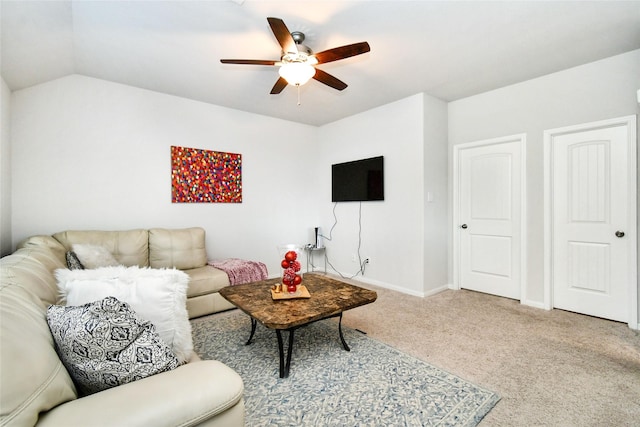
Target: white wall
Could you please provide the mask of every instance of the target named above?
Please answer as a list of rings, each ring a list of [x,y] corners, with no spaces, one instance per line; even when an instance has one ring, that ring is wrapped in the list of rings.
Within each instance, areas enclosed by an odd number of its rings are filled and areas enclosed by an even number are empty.
[[[448,120],[447,103],[436,98],[425,95],[424,100],[424,203],[424,287],[426,295],[435,293],[448,287],[448,254],[446,250],[448,243],[448,160],[447,140],[448,134],[447,126]]]
[[[636,114],[640,112],[636,98],[636,92],[640,87],[640,50],[634,51],[472,97],[449,103],[449,153],[453,145],[520,133],[527,133],[527,241],[528,267],[526,295],[522,298],[535,305],[543,303],[544,294],[543,269],[544,265],[543,256],[544,231],[543,226],[543,131],[547,129]]]
[[[211,258],[234,257],[255,259],[267,263],[271,276],[280,275],[277,244],[312,242],[313,227],[320,225],[327,235],[333,223],[330,183],[331,164],[378,155],[385,155],[385,202],[362,203],[361,255],[373,260],[366,270],[365,281],[419,295],[424,295],[424,185],[423,150],[425,106],[441,115],[443,103],[421,94],[318,128],[256,115],[86,77],[74,75],[12,93],[13,189],[13,245],[32,234],[48,234],[67,229],[116,229],[201,226],[207,230],[207,248]],[[243,154],[243,204],[171,204],[170,155],[171,144]],[[334,231],[334,240],[326,243],[330,261],[344,274],[354,274],[359,265],[350,261],[358,246],[358,203],[340,203],[336,210],[339,222]],[[447,146],[437,130],[429,144]],[[441,202],[442,182],[431,185]],[[429,172],[430,181],[440,173],[436,167]],[[430,220],[430,236],[436,228]]]
[[[33,234],[46,234],[69,229],[89,229],[118,230],[134,228],[203,226],[207,232],[207,249],[211,258],[230,257],[248,258],[265,262],[271,275],[280,273],[277,245],[283,242],[307,242],[306,228],[317,218],[304,206],[316,200],[300,177],[312,167],[313,157],[309,156],[316,144],[316,128],[81,76],[74,75],[12,93],[13,195],[13,244]],[[171,204],[170,145],[242,153],[243,202],[239,204]]]
[[[334,222],[333,210],[334,205],[331,201],[331,164],[383,155],[384,159],[385,201],[361,202],[361,218],[359,202],[341,202],[336,205],[337,224],[333,230],[331,241],[325,241],[328,258],[336,270],[347,276],[355,274],[359,268],[357,263],[352,262],[352,256],[358,252],[359,232],[359,217],[362,224],[360,256],[371,258],[371,262],[366,268],[364,277],[358,276],[360,280],[417,295],[424,295],[424,252],[423,239],[424,233],[423,102],[424,95],[420,94],[323,126],[319,130],[319,144],[316,158],[318,167],[315,173],[317,177],[316,196],[319,200],[317,222],[327,237]]]
[[[10,140],[11,118],[11,93],[3,78],[1,79],[0,92],[1,97],[0,100],[0,257],[12,252],[11,197],[11,144]]]

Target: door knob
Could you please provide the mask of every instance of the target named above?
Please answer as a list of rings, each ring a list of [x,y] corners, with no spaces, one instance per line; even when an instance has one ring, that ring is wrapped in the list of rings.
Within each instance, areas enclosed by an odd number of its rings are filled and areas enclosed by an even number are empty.
[[[625,233],[622,231],[616,231],[615,233],[616,237],[620,238],[624,237]]]
[[[462,224],[460,227],[460,228],[465,229],[469,228],[468,227],[467,224]]]

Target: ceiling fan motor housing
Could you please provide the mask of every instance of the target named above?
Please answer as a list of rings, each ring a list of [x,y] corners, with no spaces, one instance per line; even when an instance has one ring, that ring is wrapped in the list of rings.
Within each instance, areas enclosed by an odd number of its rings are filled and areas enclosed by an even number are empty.
[[[299,31],[294,31],[290,33],[293,39],[296,44],[302,44],[304,41],[306,37],[305,38],[305,34]]]

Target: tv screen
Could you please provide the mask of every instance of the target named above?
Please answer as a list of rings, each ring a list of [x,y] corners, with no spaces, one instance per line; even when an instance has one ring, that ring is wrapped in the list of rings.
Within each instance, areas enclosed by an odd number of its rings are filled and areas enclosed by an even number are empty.
[[[384,179],[383,156],[341,163],[332,165],[332,202],[355,201],[375,201],[384,200]]]

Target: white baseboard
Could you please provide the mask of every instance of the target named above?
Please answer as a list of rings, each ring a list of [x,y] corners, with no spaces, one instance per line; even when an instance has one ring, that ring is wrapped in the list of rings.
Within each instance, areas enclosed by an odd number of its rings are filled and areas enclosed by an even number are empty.
[[[380,281],[375,280],[362,276],[356,276],[353,280],[387,289],[414,296],[420,297],[424,297],[426,295],[422,292],[420,292],[401,287],[395,285]]]
[[[442,286],[438,288],[432,289],[428,291],[425,293],[424,294],[425,297],[432,296],[447,290],[451,289],[450,286],[445,284],[445,285]]]
[[[546,308],[543,302],[534,301],[530,300],[520,300],[521,304],[524,305],[536,308],[542,309],[546,309]]]
[[[395,291],[405,294],[423,298],[431,296],[437,294],[446,290],[450,289],[449,285],[444,285],[440,287],[423,292],[413,290],[409,289],[385,282],[380,281],[361,276],[357,276],[352,279],[367,284],[373,285],[378,287]]]

